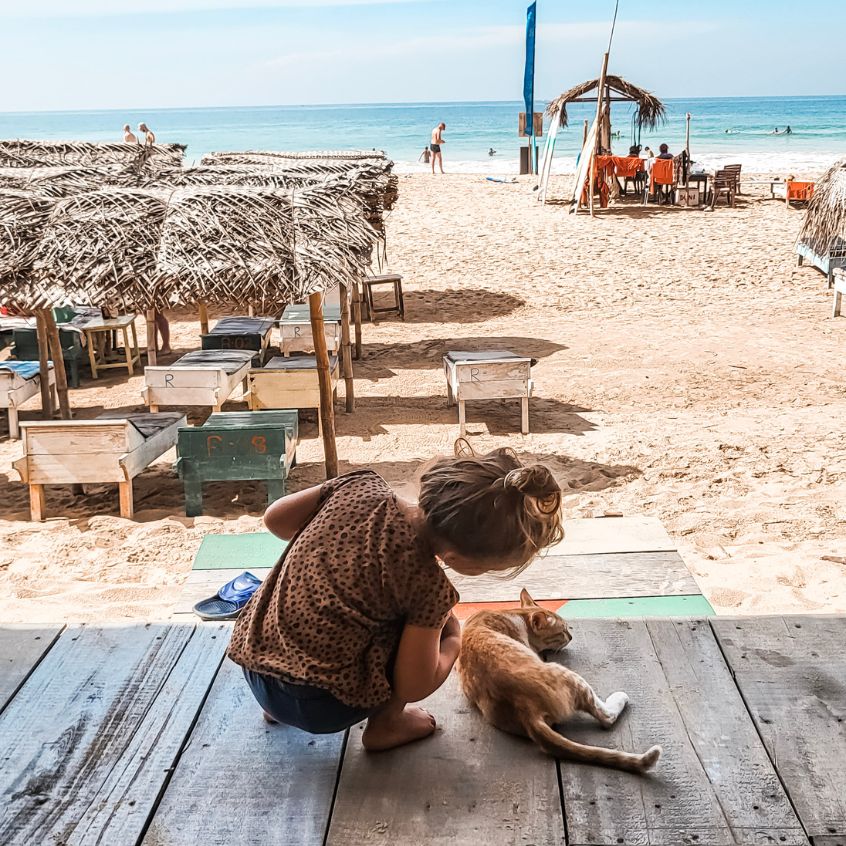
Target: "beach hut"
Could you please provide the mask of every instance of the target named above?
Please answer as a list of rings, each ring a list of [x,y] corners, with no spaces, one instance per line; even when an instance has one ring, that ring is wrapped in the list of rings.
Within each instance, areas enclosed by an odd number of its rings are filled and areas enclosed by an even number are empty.
[[[588,201],[593,211],[594,165],[595,156],[602,154],[611,155],[612,128],[611,115],[611,103],[632,103],[636,106],[632,119],[632,133],[631,144],[639,144],[642,129],[657,129],[665,120],[665,108],[662,102],[652,93],[631,83],[619,76],[607,74],[608,53],[604,57],[600,77],[579,84],[564,92],[549,103],[546,110],[551,119],[553,128],[548,135],[547,145],[541,172],[542,177],[539,198],[544,198],[546,183],[549,177],[555,136],[559,127],[566,127],[569,121],[567,106],[574,103],[590,103],[596,106],[596,116],[592,125],[586,129],[581,156],[574,189],[574,203],[578,207],[582,194],[582,186],[585,181],[589,181]],[[615,197],[618,190],[616,179],[610,179],[609,187]]]
[[[808,263],[826,274],[829,288],[833,284],[835,268],[846,268],[846,159],[842,159],[829,168],[816,184],[813,195],[809,202],[802,227],[796,243],[799,264]]]

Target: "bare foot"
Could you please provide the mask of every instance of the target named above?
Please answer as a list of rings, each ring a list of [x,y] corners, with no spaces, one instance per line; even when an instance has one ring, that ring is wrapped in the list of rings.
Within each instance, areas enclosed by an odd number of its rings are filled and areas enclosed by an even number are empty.
[[[168,348],[163,348],[159,350],[159,354],[164,355],[168,355],[172,354],[172,352],[171,348],[167,347]]]
[[[422,708],[414,706],[406,706],[404,710],[398,713],[392,709],[377,713],[368,720],[362,739],[363,746],[370,752],[385,751],[429,736],[434,733],[436,726],[435,718]]]
[[[265,711],[263,711],[263,717],[266,722],[271,725],[277,725],[278,721]]]

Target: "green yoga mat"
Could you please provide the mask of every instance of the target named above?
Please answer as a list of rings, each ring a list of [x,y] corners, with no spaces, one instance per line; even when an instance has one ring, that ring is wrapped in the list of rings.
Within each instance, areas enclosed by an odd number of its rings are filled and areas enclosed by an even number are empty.
[[[286,547],[288,543],[267,532],[219,535],[208,535],[204,537],[193,563],[192,570],[239,569],[243,570],[269,568],[273,567]]]
[[[715,615],[714,609],[703,595],[683,595],[681,596],[665,596],[579,600],[572,600],[563,605],[557,613],[566,619],[589,618],[653,617],[672,617],[676,616],[695,617],[709,617]]]

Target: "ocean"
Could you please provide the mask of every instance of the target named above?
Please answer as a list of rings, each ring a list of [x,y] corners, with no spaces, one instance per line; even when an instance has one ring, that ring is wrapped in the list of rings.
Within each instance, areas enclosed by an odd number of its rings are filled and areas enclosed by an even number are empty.
[[[159,141],[187,143],[187,160],[194,161],[212,150],[384,149],[396,162],[398,171],[424,170],[418,159],[435,124],[445,121],[444,168],[454,172],[517,173],[518,161],[517,115],[524,105],[516,102],[438,103],[319,106],[222,107],[218,108],[0,113],[0,138],[120,140],[125,122],[135,127],[143,119],[153,128]],[[742,162],[745,171],[798,176],[819,171],[846,154],[846,96],[819,97],[709,98],[666,100],[667,124],[656,133],[644,133],[640,140],[655,149],[664,141],[674,153],[684,146],[685,114],[691,112],[691,158],[712,167],[730,161]],[[584,118],[593,118],[595,106],[575,103],[569,110],[570,125],[558,134],[555,171],[572,172],[581,144]],[[614,152],[626,153],[632,141],[632,106],[624,103],[613,105]],[[774,135],[772,130],[790,125],[792,135]],[[536,110],[543,110],[545,103],[537,103]]]

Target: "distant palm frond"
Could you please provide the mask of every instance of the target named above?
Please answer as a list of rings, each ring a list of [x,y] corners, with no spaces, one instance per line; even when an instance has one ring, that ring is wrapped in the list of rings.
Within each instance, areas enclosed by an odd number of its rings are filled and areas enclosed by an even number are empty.
[[[53,203],[50,199],[19,191],[1,190],[0,195],[0,302],[5,303],[11,301],[25,302],[26,298],[21,289],[25,285],[35,260],[39,238],[49,218]]]
[[[665,107],[661,101],[650,92],[637,86],[618,76],[606,75],[605,82],[613,94],[625,97],[635,102],[641,125],[648,129],[656,129],[666,121]],[[598,88],[599,78],[586,81],[567,90],[548,104],[546,111],[552,118],[559,114],[562,127],[568,125],[567,104]]]
[[[149,146],[119,142],[55,141],[13,139],[0,141],[0,167],[21,167],[26,168],[59,166],[72,167],[114,164],[123,165],[139,171],[145,166],[156,169],[181,165],[186,145],[178,144],[160,144]]]

